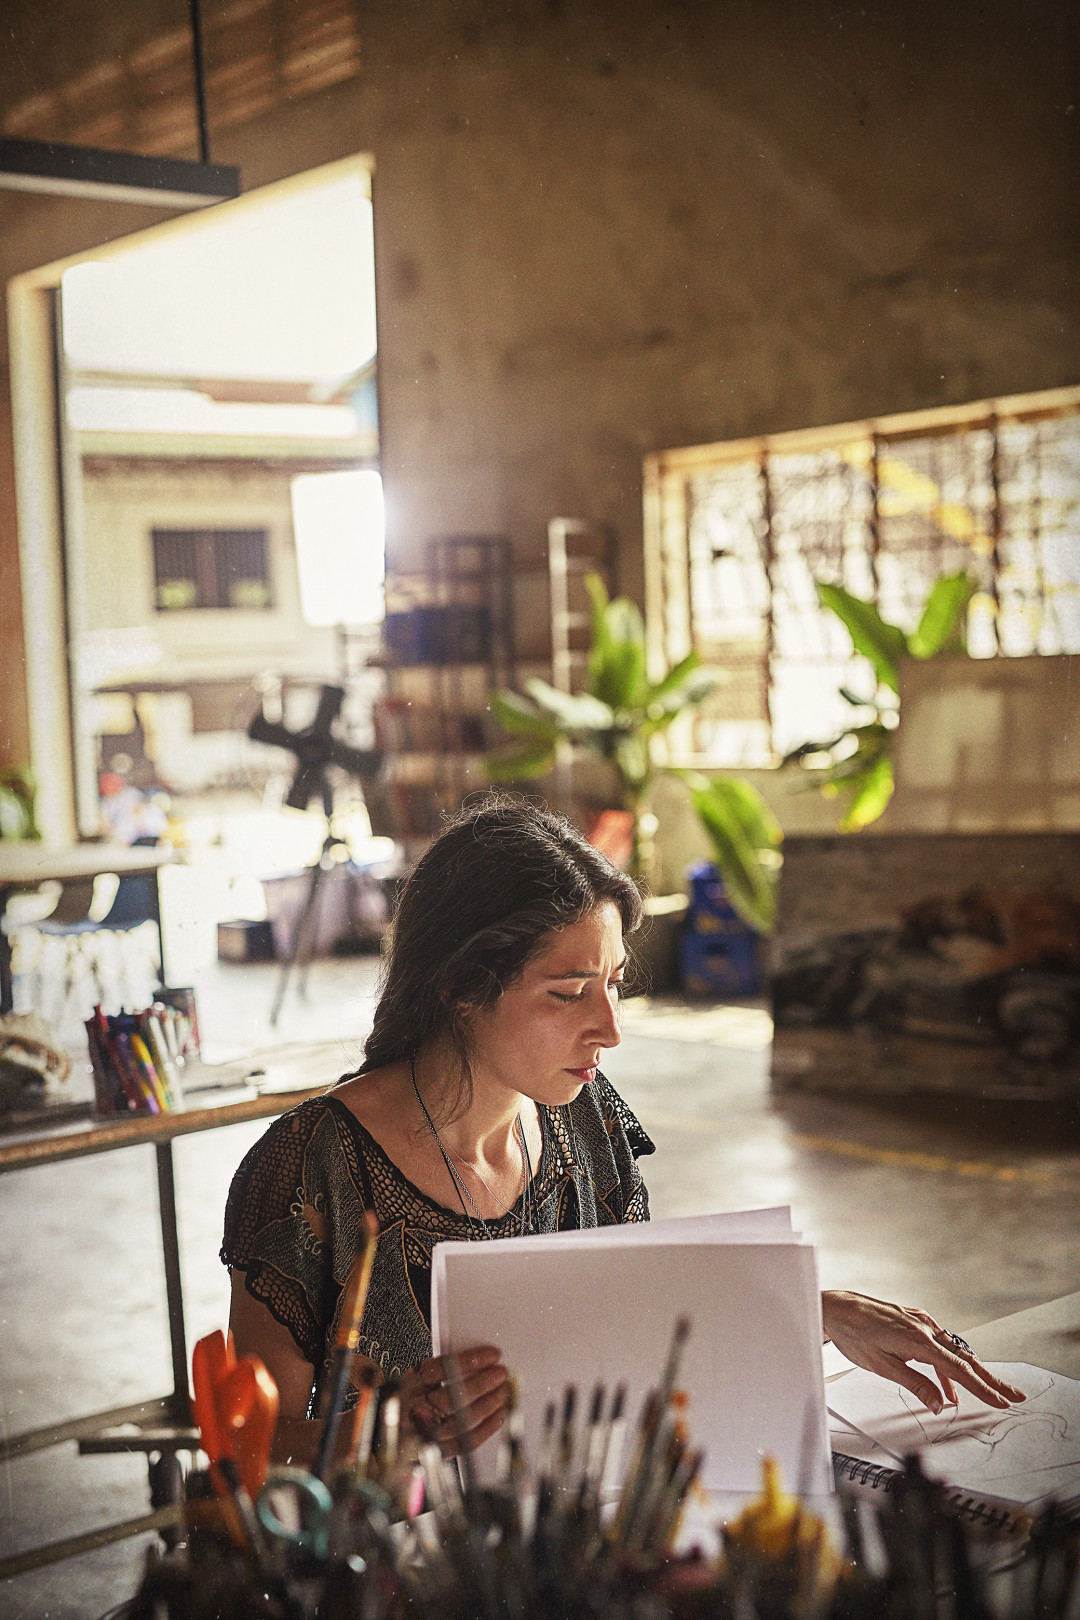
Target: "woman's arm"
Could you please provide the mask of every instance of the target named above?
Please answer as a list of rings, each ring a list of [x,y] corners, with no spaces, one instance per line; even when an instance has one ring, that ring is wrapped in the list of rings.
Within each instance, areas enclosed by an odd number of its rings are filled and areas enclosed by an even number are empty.
[[[509,1394],[507,1373],[496,1348],[480,1347],[457,1356],[453,1368],[441,1358],[428,1359],[419,1368],[406,1370],[402,1380],[402,1404],[407,1417],[450,1456],[457,1451],[457,1428],[449,1387],[451,1378],[457,1378],[459,1409],[471,1449],[479,1445],[500,1427],[507,1413]],[[323,1424],[320,1419],[307,1418],[316,1369],[306,1361],[288,1330],[275,1320],[267,1307],[246,1292],[243,1271],[233,1269],[230,1323],[238,1356],[247,1353],[258,1355],[278,1384],[280,1408],[270,1462],[309,1468],[315,1460]],[[342,1455],[349,1442],[350,1425],[343,1424],[339,1433],[338,1454]]]
[[[995,1377],[969,1349],[926,1313],[848,1291],[822,1292],[824,1333],[851,1362],[911,1391],[933,1412],[940,1413],[945,1403],[957,1404],[956,1383],[991,1407],[1003,1408],[1026,1398],[1023,1392]],[[907,1365],[913,1361],[932,1368],[940,1382],[940,1390],[933,1380]]]
[[[234,1338],[237,1355],[254,1354],[262,1360],[277,1384],[280,1402],[278,1422],[270,1458],[272,1463],[308,1467],[314,1462],[322,1424],[307,1417],[316,1370],[303,1356],[290,1332],[277,1321],[266,1306],[252,1297],[246,1290],[244,1273],[235,1267],[232,1272],[232,1294],[229,1326]]]

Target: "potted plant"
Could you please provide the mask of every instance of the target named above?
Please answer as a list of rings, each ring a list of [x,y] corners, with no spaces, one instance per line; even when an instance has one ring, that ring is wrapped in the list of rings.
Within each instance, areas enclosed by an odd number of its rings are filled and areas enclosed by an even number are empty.
[[[870,711],[869,719],[850,726],[829,742],[806,742],[784,758],[783,765],[798,765],[810,775],[811,784],[828,797],[846,795],[847,803],[841,826],[844,831],[858,830],[876,820],[886,808],[894,790],[892,737],[899,722],[899,662],[902,657],[929,658],[945,653],[966,652],[966,612],[977,585],[965,570],[938,579],[928,594],[918,626],[911,635],[882,619],[874,604],[854,596],[839,586],[817,582],[818,599],[840,619],[850,635],[854,649],[869,660],[875,678],[874,693],[867,699],[841,686],[840,694],[855,710]]]
[[[11,768],[0,771],[0,839],[21,841],[41,839],[35,816],[35,793],[33,781],[28,770],[19,768]]]
[[[759,793],[745,780],[673,768],[659,756],[659,739],[677,717],[697,707],[716,687],[718,678],[693,651],[656,682],[648,679],[644,624],[638,607],[627,598],[610,599],[598,574],[585,578],[592,609],[587,692],[571,695],[536,677],[526,682],[524,693],[500,692],[492,700],[492,711],[513,740],[486,757],[487,774],[493,782],[531,780],[547,775],[555,766],[559,745],[582,746],[609,763],[615,774],[622,808],[633,816],[633,840],[628,870],[645,888],[656,874],[656,822],[651,795],[658,774],[676,775],[685,782],[733,905],[758,932],[769,935],[775,926],[775,886],[781,837],[779,825]]]

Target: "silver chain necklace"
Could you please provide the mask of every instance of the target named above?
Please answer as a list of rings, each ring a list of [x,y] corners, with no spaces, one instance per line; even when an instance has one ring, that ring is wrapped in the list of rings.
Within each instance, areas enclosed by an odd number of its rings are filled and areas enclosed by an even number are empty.
[[[479,1223],[485,1238],[492,1240],[492,1234],[471,1192],[456,1167],[452,1156],[442,1140],[419,1091],[415,1071],[415,1057],[410,1057],[410,1074],[414,1093],[427,1125],[445,1163],[467,1219],[472,1225],[474,1216]],[[521,1199],[520,1235],[524,1235],[527,1228],[527,1220],[532,1204],[532,1169],[520,1113],[515,1122],[515,1132],[522,1155],[523,1173],[523,1188]],[[492,1198],[509,1216],[514,1213],[493,1191],[477,1170],[466,1161],[460,1161],[473,1172]]]

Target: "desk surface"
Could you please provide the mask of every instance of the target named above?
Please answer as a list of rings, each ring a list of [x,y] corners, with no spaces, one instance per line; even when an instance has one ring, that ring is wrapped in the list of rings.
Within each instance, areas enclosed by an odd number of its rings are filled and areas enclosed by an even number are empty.
[[[328,1091],[350,1065],[339,1040],[319,1042],[295,1042],[249,1053],[246,1058],[217,1064],[192,1063],[181,1072],[187,1105],[184,1111],[160,1115],[140,1114],[72,1119],[69,1112],[58,1118],[45,1108],[36,1118],[24,1114],[16,1127],[0,1135],[0,1174],[29,1166],[89,1156],[141,1143],[164,1143],[179,1137],[250,1120],[270,1118],[303,1101]]]
[[[35,887],[48,880],[75,880],[110,873],[121,875],[152,872],[173,861],[175,852],[168,848],[90,842],[74,845],[60,846],[34,842],[11,842],[0,840],[0,889]]]
[[[996,1320],[964,1334],[982,1360],[1026,1362],[1080,1380],[1080,1291]]]
[[[179,1112],[155,1115],[141,1114],[50,1126],[44,1130],[11,1137],[0,1142],[0,1174],[26,1167],[94,1155],[142,1143],[160,1144],[184,1136],[246,1121],[272,1117],[301,1102],[325,1092],[329,1083],[293,1089],[266,1091],[231,1101],[227,1092],[219,1103],[191,1107]]]

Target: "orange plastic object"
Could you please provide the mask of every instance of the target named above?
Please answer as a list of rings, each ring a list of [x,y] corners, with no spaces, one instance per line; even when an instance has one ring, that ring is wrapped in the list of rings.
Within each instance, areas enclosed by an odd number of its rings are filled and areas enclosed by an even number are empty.
[[[279,1407],[278,1386],[260,1358],[253,1355],[236,1356],[232,1336],[218,1330],[199,1341],[194,1348],[192,1370],[195,1417],[200,1429],[203,1449],[214,1465],[229,1457],[235,1463],[245,1490],[254,1498],[265,1481]],[[225,1483],[212,1468],[215,1488],[221,1494],[228,1494]]]

